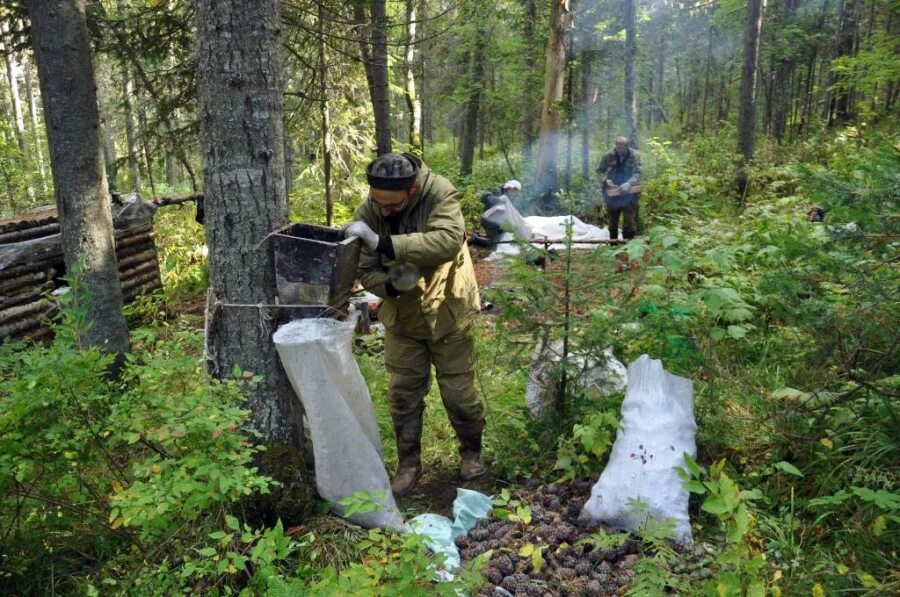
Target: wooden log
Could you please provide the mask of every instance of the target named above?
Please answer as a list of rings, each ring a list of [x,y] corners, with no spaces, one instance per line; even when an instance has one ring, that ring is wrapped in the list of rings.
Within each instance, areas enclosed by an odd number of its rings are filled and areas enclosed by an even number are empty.
[[[125,282],[134,278],[139,277],[147,273],[152,273],[157,274],[158,270],[158,266],[155,260],[149,260],[138,264],[126,270],[120,271],[120,282],[124,284]]]
[[[152,223],[148,223],[136,227],[123,229],[114,229],[114,235],[115,239],[118,243],[121,238],[122,239],[140,236],[148,233],[152,233]]]
[[[53,337],[53,329],[49,325],[42,325],[36,328],[32,331],[26,332],[19,336],[18,340],[25,342],[35,342]]]
[[[121,237],[116,239],[116,248],[117,252],[127,247],[135,245],[153,243],[153,235],[148,231],[142,231],[140,233]]]
[[[133,245],[117,251],[117,260],[121,263],[125,259],[149,251],[154,253],[154,260],[155,258],[155,246],[151,241]],[[121,264],[118,269],[122,269]]]
[[[203,199],[204,195],[202,194],[193,194],[177,197],[158,197],[153,199],[152,202],[160,207],[180,204],[197,201],[199,199]]]
[[[19,230],[23,230],[51,223],[58,222],[57,210],[55,205],[49,205],[36,208],[28,212],[16,215],[0,220],[0,234]]]
[[[45,281],[48,278],[46,272],[35,272],[37,273],[26,274],[16,278],[0,282],[0,294],[4,294],[12,290],[17,289],[37,283]]]
[[[162,288],[162,284],[158,281],[153,281],[133,288],[122,294],[124,303],[129,303],[135,300],[139,296],[150,294],[155,291]]]
[[[145,262],[156,261],[157,259],[157,254],[154,248],[145,248],[141,251],[124,255],[117,255],[118,259],[118,267],[120,272],[124,272],[136,264]]]
[[[56,234],[60,232],[60,225],[56,222],[51,222],[37,226],[26,228],[19,230],[14,230],[0,234],[0,244],[5,244],[24,241],[51,235]]]
[[[37,312],[41,311],[50,304],[47,299],[40,299],[40,300],[22,305],[0,310],[0,324],[6,324],[28,316]]]
[[[31,317],[21,319],[5,325],[0,325],[0,339],[7,337],[7,336],[14,337],[30,332],[43,325],[45,320],[39,314]]]
[[[159,277],[157,271],[153,270],[144,273],[140,275],[129,277],[128,279],[121,281],[121,288],[123,293],[131,289],[158,279]]]
[[[19,278],[25,275],[42,272],[47,274],[47,278],[50,279],[55,275],[57,271],[62,271],[64,266],[61,257],[61,258],[44,260],[38,262],[19,265],[0,270],[0,283]]]
[[[5,295],[0,295],[0,310],[30,302],[53,289],[53,283],[48,281],[40,285],[36,285]]]

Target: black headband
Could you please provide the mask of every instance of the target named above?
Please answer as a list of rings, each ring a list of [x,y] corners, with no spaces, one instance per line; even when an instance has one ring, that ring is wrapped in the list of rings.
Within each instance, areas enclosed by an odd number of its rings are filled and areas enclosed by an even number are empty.
[[[406,190],[411,188],[414,184],[418,175],[419,168],[415,162],[406,158],[411,164],[413,168],[413,172],[407,176],[399,177],[385,177],[373,174],[371,170],[376,160],[370,163],[366,168],[366,175],[369,186],[381,190]]]

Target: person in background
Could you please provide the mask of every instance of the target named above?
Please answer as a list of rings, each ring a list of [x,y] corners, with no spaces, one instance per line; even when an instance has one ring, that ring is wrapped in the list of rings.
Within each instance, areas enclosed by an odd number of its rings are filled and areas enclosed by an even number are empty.
[[[391,487],[398,496],[409,494],[424,471],[421,461],[421,437],[425,397],[431,385],[431,368],[434,364],[442,401],[460,444],[460,476],[464,481],[483,475],[486,469],[481,456],[484,406],[476,391],[474,375],[475,347],[473,325],[481,306],[473,265],[465,240],[465,227],[457,191],[447,179],[435,174],[418,158],[411,154],[388,154],[380,156],[366,167],[370,196],[355,211],[355,220],[345,228],[345,236],[357,236],[363,244],[359,267],[360,280],[365,289],[382,298],[377,315],[385,327],[385,364],[390,374],[389,391],[390,409],[396,437],[399,462]]]
[[[630,147],[628,137],[620,136],[615,139],[615,147],[602,157],[597,172],[601,179],[602,192],[608,216],[608,228],[611,239],[618,239],[619,221],[621,216],[623,238],[627,240],[634,238],[637,230],[637,217],[640,193],[632,190],[641,184],[642,171],[640,155],[638,151]],[[614,197],[608,193],[612,190],[618,190]]]
[[[522,184],[516,180],[509,180],[501,186],[501,190],[502,194],[506,195],[514,207],[521,213],[524,211],[525,206],[523,202],[524,200],[522,196]]]

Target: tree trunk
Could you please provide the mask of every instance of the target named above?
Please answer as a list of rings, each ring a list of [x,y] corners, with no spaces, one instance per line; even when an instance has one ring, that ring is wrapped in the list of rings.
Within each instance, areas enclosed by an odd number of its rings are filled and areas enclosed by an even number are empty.
[[[213,376],[228,380],[236,369],[262,376],[262,381],[248,389],[252,423],[269,447],[261,459],[262,471],[275,475],[282,484],[274,509],[284,519],[296,521],[306,515],[307,502],[298,503],[299,509],[287,513],[285,495],[299,496],[304,484],[302,410],[283,370],[271,338],[276,326],[275,315],[260,307],[244,306],[276,303],[274,262],[267,236],[288,220],[284,181],[283,96],[280,56],[282,26],[278,0],[199,0],[198,5],[197,78],[206,217],[205,223],[209,248],[210,291],[207,309],[207,366]]]
[[[530,86],[522,85],[522,99],[520,127],[522,131],[523,145],[522,150],[524,164],[529,164],[532,159],[532,152],[535,141],[535,113]],[[523,29],[524,47],[523,56],[526,73],[533,73],[537,67],[532,50],[535,44],[534,30],[536,17],[536,0],[524,0],[524,18]]]
[[[787,56],[781,57],[775,72],[773,128],[772,132],[776,142],[780,145],[784,138],[787,128],[788,119],[791,112],[793,93],[788,91],[793,89],[793,75],[796,63],[793,51],[788,51]],[[782,13],[785,25],[789,25],[794,17],[797,6],[797,0],[783,0]]]
[[[324,32],[324,4],[320,3],[318,7],[319,61],[319,86],[323,166],[323,172],[326,214],[326,226],[333,226],[332,171],[332,141],[327,79],[327,44]]]
[[[152,194],[155,196],[157,193],[155,185],[155,181],[153,171],[153,159],[148,140],[149,133],[146,112],[142,105],[138,110],[138,136],[140,140],[148,178]]]
[[[479,115],[482,91],[484,83],[484,55],[486,36],[480,25],[475,32],[474,46],[469,71],[471,75],[468,79],[468,95],[466,103],[462,134],[460,140],[460,176],[465,177],[471,175],[473,163],[475,147],[477,143]]]
[[[714,28],[710,23],[708,30],[708,40],[705,64],[704,73],[704,86],[701,111],[701,133],[705,133],[706,127],[707,104],[709,91],[709,85],[710,73],[712,65],[713,52]]]
[[[584,53],[581,64],[581,77],[579,123],[582,183],[588,182],[590,175],[590,117],[591,109],[597,102],[598,89],[592,80],[593,63],[596,57],[594,52],[589,51]]]
[[[559,132],[561,121],[560,103],[563,97],[566,61],[565,34],[571,14],[567,0],[553,0],[553,5],[546,51],[544,77],[544,91],[541,112],[539,147],[535,180],[535,195],[542,195],[555,192],[559,188],[558,173]]]
[[[839,26],[835,54],[836,58],[852,56],[854,52],[854,41],[857,23],[857,0],[841,0],[839,15]],[[831,78],[835,87],[832,97],[833,112],[829,116],[829,125],[834,122],[843,123],[849,122],[852,118],[851,103],[852,90],[847,75],[839,71],[832,71]]]
[[[47,179],[44,155],[40,138],[41,133],[34,91],[34,85],[30,63],[26,61],[23,66],[26,96],[30,119],[31,127],[31,137],[34,155],[37,161],[42,192],[46,193],[48,189],[47,184]]]
[[[132,106],[133,85],[130,75],[127,69],[123,69],[123,100],[126,135],[127,152],[129,165],[131,171],[134,191],[140,193],[141,189],[141,174],[139,161],[137,153],[133,104]]]
[[[387,53],[385,0],[371,0],[371,22],[368,22],[365,8],[366,0],[354,0],[354,18],[357,24],[360,58],[364,66],[374,115],[376,150],[378,156],[392,151],[391,133],[388,58]]]
[[[110,192],[117,192],[117,166],[114,137],[108,114],[105,115],[101,105],[101,140],[108,186]]]
[[[14,127],[14,132],[19,148],[23,155],[27,155],[27,144],[25,132],[25,128],[24,111],[22,105],[18,82],[19,66],[11,49],[4,48],[7,79],[10,90],[11,98],[11,103],[13,110]],[[4,33],[9,33],[9,25],[6,21],[2,27]]]
[[[736,182],[742,203],[747,189],[748,177],[746,166],[753,159],[755,141],[756,92],[757,86],[757,70],[762,23],[766,0],[749,0],[744,42],[743,64],[741,81],[740,112],[738,131],[738,151],[741,156],[741,161],[738,166],[736,174]]]
[[[654,90],[655,96],[654,101],[655,107],[653,111],[658,123],[664,123],[668,122],[668,116],[664,107],[666,95],[665,80],[665,64],[666,42],[668,33],[665,29],[660,37],[657,57],[655,65],[655,76],[656,84]]]
[[[90,44],[84,10],[84,0],[31,0],[28,5],[32,25],[31,32],[37,65],[59,218],[65,266],[70,275],[78,271],[79,282],[72,290],[76,304],[85,309],[85,326],[78,330],[80,343],[122,356],[129,348],[128,332],[122,309],[122,295],[119,281],[108,190],[101,151],[100,122]]]
[[[626,32],[625,53],[625,84],[624,88],[625,104],[625,123],[628,130],[629,141],[632,148],[639,148],[639,143],[637,129],[637,107],[635,89],[637,79],[636,68],[637,51],[636,34],[636,19],[635,0],[623,0],[624,18]]]
[[[390,124],[391,120],[388,59],[386,33],[387,21],[385,5],[385,0],[372,0],[372,54],[373,84],[372,95],[375,120],[377,155],[392,152],[392,145]]]
[[[421,103],[416,93],[414,70],[415,60],[415,49],[417,26],[417,19],[416,0],[406,0],[407,35],[405,53],[405,72],[406,78],[405,95],[409,116],[409,143],[414,152],[422,153],[422,108]]]

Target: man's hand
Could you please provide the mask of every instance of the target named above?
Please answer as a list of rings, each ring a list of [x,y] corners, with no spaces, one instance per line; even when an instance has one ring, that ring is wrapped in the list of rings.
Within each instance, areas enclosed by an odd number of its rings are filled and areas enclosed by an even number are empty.
[[[344,227],[343,232],[345,237],[357,236],[368,249],[375,251],[379,243],[379,235],[372,230],[367,224],[361,221],[355,221]]]
[[[403,262],[389,268],[388,273],[391,283],[395,289],[401,292],[405,292],[415,288],[422,277],[422,273],[416,265],[407,262]]]
[[[615,188],[616,186],[611,179],[606,179],[605,181],[605,185],[609,188]]]
[[[624,194],[626,194],[630,193],[632,186],[627,182],[626,182],[619,186],[619,190]]]

